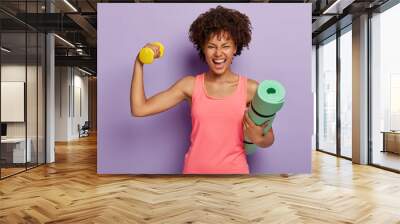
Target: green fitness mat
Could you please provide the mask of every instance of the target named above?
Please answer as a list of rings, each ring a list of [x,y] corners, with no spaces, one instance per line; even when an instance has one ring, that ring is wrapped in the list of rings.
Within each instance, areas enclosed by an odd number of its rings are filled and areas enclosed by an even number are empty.
[[[273,80],[263,80],[259,85],[256,93],[249,107],[248,114],[252,121],[257,125],[261,125],[268,121],[269,122],[268,126],[264,129],[264,133],[267,133],[272,126],[272,124],[277,112],[281,109],[284,103],[285,95],[286,91],[282,84],[277,81]],[[247,156],[255,152],[258,147],[245,137],[244,143]]]

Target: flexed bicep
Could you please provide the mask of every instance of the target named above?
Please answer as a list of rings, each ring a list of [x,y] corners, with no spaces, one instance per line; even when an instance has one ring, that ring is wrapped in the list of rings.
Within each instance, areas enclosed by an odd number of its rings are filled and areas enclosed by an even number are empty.
[[[142,117],[156,114],[167,110],[175,106],[187,98],[187,94],[186,89],[188,85],[191,85],[192,77],[186,77],[179,80],[173,85],[169,88],[152,96],[144,101],[145,102],[139,103],[131,102],[132,111],[134,116]],[[134,98],[134,96],[131,97]]]

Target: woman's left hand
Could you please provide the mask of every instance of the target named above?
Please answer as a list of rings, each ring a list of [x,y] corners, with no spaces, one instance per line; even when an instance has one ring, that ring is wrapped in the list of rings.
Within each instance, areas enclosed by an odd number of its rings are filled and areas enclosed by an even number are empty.
[[[247,110],[246,110],[244,115],[243,122],[244,133],[246,137],[254,143],[256,144],[262,140],[264,133],[264,129],[268,126],[268,122],[266,122],[263,124],[259,126],[254,123],[248,115]]]

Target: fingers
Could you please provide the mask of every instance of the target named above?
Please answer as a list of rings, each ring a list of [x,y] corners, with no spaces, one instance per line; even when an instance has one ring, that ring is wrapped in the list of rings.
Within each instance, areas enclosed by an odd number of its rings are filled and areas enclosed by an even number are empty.
[[[246,111],[244,115],[243,124],[246,129],[250,127],[253,127],[258,126],[262,128],[263,129],[264,129],[269,125],[269,121],[266,121],[260,125],[256,125],[251,119],[248,114],[247,111]]]
[[[160,56],[160,50],[158,45],[150,43],[148,43],[144,46],[150,48],[153,50],[155,57],[155,58],[159,58]]]
[[[245,129],[249,128],[249,125],[247,121],[245,120],[247,119],[243,119],[243,125]]]
[[[159,50],[159,46],[149,43],[148,43],[141,49],[146,48],[150,48],[154,53],[154,58],[159,58],[160,55]]]
[[[256,126],[254,122],[252,121],[247,112],[245,114],[245,119],[249,126]]]

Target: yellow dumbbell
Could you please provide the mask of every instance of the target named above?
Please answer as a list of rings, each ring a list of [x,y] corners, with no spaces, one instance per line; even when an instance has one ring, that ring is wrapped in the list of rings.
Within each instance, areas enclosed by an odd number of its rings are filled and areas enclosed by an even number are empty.
[[[142,48],[139,54],[139,60],[144,64],[149,64],[153,63],[155,55],[155,53],[152,49],[148,47],[143,47],[145,48]],[[151,44],[157,45],[159,47],[160,57],[162,57],[164,53],[164,46],[159,42],[152,42]]]

